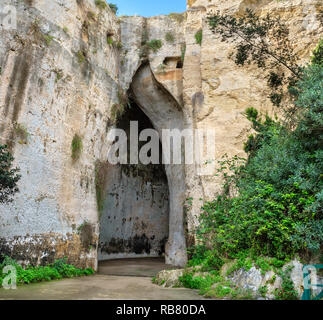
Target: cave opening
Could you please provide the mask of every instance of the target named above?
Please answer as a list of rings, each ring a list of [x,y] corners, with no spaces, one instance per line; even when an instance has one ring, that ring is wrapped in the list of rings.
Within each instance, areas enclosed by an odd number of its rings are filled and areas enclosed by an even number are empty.
[[[142,164],[139,159],[138,164],[119,164],[110,166],[106,178],[104,208],[101,214],[100,221],[100,233],[98,259],[101,261],[106,260],[124,258],[155,257],[160,257],[164,256],[165,250],[165,246],[167,242],[169,233],[169,190],[166,172],[161,160],[162,154],[162,147],[160,142],[160,159],[159,164]],[[118,119],[116,124],[116,128],[124,130],[127,134],[128,162],[129,163],[130,145],[130,121],[137,121],[139,134],[143,129],[154,129],[153,125],[150,120],[137,104],[131,98],[123,113]],[[139,142],[139,149],[150,140],[144,142]]]

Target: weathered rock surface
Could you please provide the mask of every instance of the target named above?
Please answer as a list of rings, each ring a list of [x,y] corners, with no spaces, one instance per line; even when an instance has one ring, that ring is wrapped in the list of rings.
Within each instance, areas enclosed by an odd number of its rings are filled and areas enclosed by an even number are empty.
[[[221,275],[226,279],[231,281],[232,285],[246,292],[250,292],[255,299],[262,299],[261,288],[266,287],[267,291],[264,298],[271,300],[275,298],[274,291],[282,287],[282,278],[272,270],[263,273],[260,269],[253,266],[247,271],[243,268],[236,271],[227,276],[227,272],[234,262],[235,261],[225,264],[221,269]],[[182,286],[179,278],[186,272],[192,272],[194,268],[186,268],[188,269],[164,270],[156,274],[155,283],[165,287],[178,287]],[[295,259],[283,266],[282,270],[286,270],[287,268],[291,268],[290,278],[298,295],[299,300],[304,292],[303,268],[303,264],[296,259]],[[314,272],[311,275],[311,284],[321,284],[323,279]],[[200,272],[198,267],[196,267],[193,277],[203,277],[209,273]],[[320,293],[320,288],[313,288],[313,295]]]
[[[2,0],[1,5],[14,5],[17,9],[17,30],[7,30],[0,26],[0,143],[8,143],[15,157],[15,164],[21,168],[22,179],[19,183],[20,192],[12,204],[0,206],[0,242],[2,251],[14,254],[17,259],[25,262],[34,261],[42,263],[64,256],[69,250],[79,265],[91,265],[96,267],[99,232],[99,218],[96,198],[95,165],[97,161],[104,162],[111,144],[107,139],[107,133],[114,125],[113,106],[120,104],[120,95],[124,95],[130,88],[139,68],[145,63],[150,67],[153,76],[158,84],[177,105],[185,128],[213,128],[216,133],[216,153],[213,160],[218,161],[223,154],[244,156],[243,144],[250,132],[250,125],[243,115],[246,108],[252,106],[263,112],[276,113],[267,97],[266,80],[260,71],[254,66],[238,67],[228,57],[234,46],[223,42],[209,30],[206,20],[206,15],[214,10],[240,15],[247,8],[251,8],[261,15],[268,13],[281,16],[290,26],[290,36],[301,61],[307,61],[322,32],[322,0],[257,1],[247,0],[189,0],[187,13],[147,18],[139,17],[116,17],[109,8],[101,11],[92,0],[43,1]],[[180,199],[194,198],[185,216],[170,217],[172,225],[170,237],[181,242],[184,230],[188,247],[193,243],[192,231],[196,225],[202,200],[211,199],[221,186],[219,179],[213,175],[200,176],[198,166],[187,165],[178,172],[174,172],[173,176],[182,179],[180,186],[172,181],[167,181],[180,195]],[[83,149],[79,161],[73,161],[71,157],[71,143],[75,135],[82,137]],[[180,265],[185,262],[186,248],[182,243],[170,254],[170,262]],[[81,225],[91,225],[87,230],[92,244],[85,249],[78,229]],[[155,52],[146,45],[153,39],[162,40],[163,46]],[[203,29],[203,40],[201,46],[195,42],[195,33]],[[17,128],[25,128],[26,137],[20,137]],[[178,201],[171,204],[174,212],[178,212]],[[145,98],[138,95],[137,100]],[[161,118],[157,121],[167,121]]]

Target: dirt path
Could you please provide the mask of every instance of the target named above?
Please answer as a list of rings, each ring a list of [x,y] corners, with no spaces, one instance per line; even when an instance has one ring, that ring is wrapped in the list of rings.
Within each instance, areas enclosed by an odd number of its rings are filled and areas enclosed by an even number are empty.
[[[117,299],[160,300],[199,300],[204,299],[197,292],[189,289],[177,288],[163,288],[152,283],[151,279],[158,271],[171,267],[165,265],[161,259],[128,259],[124,260],[107,261],[100,263],[98,274],[93,276],[78,278],[66,279],[58,281],[46,282],[21,286],[14,290],[8,290],[0,289],[0,299],[35,300],[45,299],[50,300],[74,300],[83,299],[88,300],[97,299],[104,300]]]

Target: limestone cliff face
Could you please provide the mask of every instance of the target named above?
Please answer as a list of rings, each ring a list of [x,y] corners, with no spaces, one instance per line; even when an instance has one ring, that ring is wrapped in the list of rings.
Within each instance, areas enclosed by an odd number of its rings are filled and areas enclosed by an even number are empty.
[[[118,41],[119,27],[116,16],[108,10],[99,10],[92,1],[41,1],[3,1],[1,5],[14,5],[17,9],[17,30],[1,30],[0,51],[1,78],[0,89],[0,121],[1,143],[6,143],[10,145],[15,158],[15,163],[21,170],[22,179],[19,184],[20,191],[12,204],[0,206],[1,217],[0,232],[2,252],[13,252],[18,260],[35,263],[50,261],[55,257],[69,256],[72,263],[96,266],[96,246],[98,235],[98,217],[95,193],[95,160],[106,158],[106,130],[110,123],[109,107],[117,101],[119,69],[119,51],[107,43],[107,33],[112,34]],[[72,161],[71,145],[74,135],[82,137],[83,151],[78,161]]]
[[[115,125],[114,109],[120,102],[120,97],[128,94],[138,103],[158,130],[161,123],[167,127],[192,128],[214,128],[216,133],[216,153],[213,160],[218,161],[223,154],[244,156],[243,143],[250,133],[250,125],[243,115],[246,108],[252,106],[264,112],[275,112],[269,100],[264,77],[254,66],[238,67],[228,57],[234,46],[223,42],[208,29],[206,15],[214,10],[239,15],[247,8],[251,8],[261,15],[268,13],[280,15],[290,26],[290,37],[300,58],[306,61],[322,33],[322,2],[318,0],[255,1],[251,0],[188,0],[187,13],[147,18],[139,17],[116,17],[109,8],[99,9],[92,0],[32,0],[2,0],[1,5],[15,5],[18,16],[17,30],[0,29],[0,143],[8,143],[21,170],[20,193],[16,195],[13,203],[0,206],[0,251],[14,254],[17,259],[27,263],[42,263],[68,255],[72,263],[96,267],[99,232],[99,220],[96,184],[96,162],[104,163],[110,146],[107,139],[107,131]],[[170,194],[170,219],[174,211],[173,227],[165,250],[170,262],[179,265],[185,264],[185,246],[182,242],[185,235],[187,246],[192,244],[191,233],[197,222],[201,200],[212,198],[220,187],[220,182],[213,176],[198,176],[196,166],[188,165],[180,168],[172,167],[166,168]],[[75,135],[81,137],[83,148],[80,158],[76,161],[72,159],[71,143]],[[148,99],[165,102],[169,107],[160,106],[156,112],[149,106]],[[162,40],[163,46],[154,52],[149,46],[150,40]],[[203,29],[203,40],[201,46],[195,42],[195,33]],[[184,213],[183,204],[186,198],[193,198],[190,208]],[[140,86],[147,79],[147,91],[140,92]],[[166,111],[176,110],[171,117]]]

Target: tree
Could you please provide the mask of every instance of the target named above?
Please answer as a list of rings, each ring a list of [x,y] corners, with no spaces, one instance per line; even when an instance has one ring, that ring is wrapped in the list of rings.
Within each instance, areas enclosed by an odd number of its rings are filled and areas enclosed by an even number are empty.
[[[109,6],[114,13],[115,14],[117,14],[118,10],[118,6],[116,4],[110,3],[109,2]]]
[[[19,190],[16,183],[20,180],[21,176],[18,174],[19,170],[18,168],[11,169],[12,163],[14,159],[10,152],[8,150],[6,145],[0,145],[0,203],[7,203],[12,202],[12,198]]]
[[[265,72],[271,93],[269,97],[275,106],[280,106],[284,97],[293,98],[285,88],[294,86],[297,81],[302,77],[303,68],[297,62],[297,57],[293,50],[289,40],[289,31],[286,25],[280,19],[280,17],[272,17],[268,14],[263,18],[256,16],[251,10],[247,9],[246,13],[243,17],[239,18],[229,15],[223,15],[217,14],[208,17],[208,22],[212,32],[221,35],[221,41],[233,40],[237,42],[236,50],[234,60],[237,65],[241,65],[254,63]],[[287,110],[289,112],[295,113],[295,107]]]

